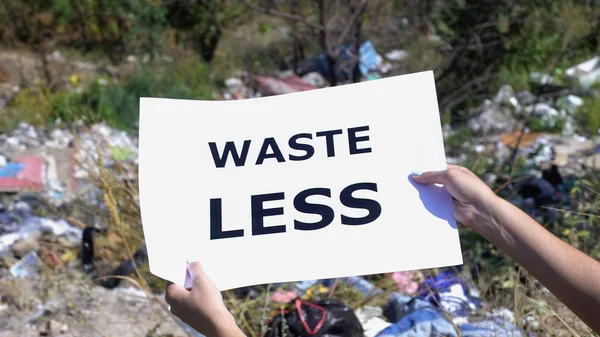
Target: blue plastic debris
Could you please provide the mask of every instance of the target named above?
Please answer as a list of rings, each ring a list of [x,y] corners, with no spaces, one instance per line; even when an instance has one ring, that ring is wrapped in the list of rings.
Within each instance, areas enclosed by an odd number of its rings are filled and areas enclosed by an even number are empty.
[[[359,65],[360,72],[363,76],[375,69],[378,61],[378,55],[371,41],[366,41],[360,46]],[[352,67],[340,67],[339,74],[340,79],[345,80],[351,78],[353,70],[353,60],[355,53],[352,49],[353,47],[346,45],[340,47],[339,65],[343,65],[345,64]]]
[[[315,71],[319,73],[326,79],[331,78],[332,72],[330,68],[329,55],[322,53],[314,56],[309,59],[301,61],[301,64],[297,70],[300,75]],[[349,80],[352,76],[354,64],[352,61],[354,56],[354,45],[343,45],[338,48],[339,56],[337,62],[338,71],[337,72],[337,80],[342,81]],[[362,75],[364,76],[376,69],[380,57],[371,41],[366,41],[360,46],[359,68]]]
[[[8,163],[4,166],[0,168],[0,177],[5,178],[9,178],[16,177],[19,172],[24,168],[24,164],[20,163]]]
[[[33,251],[31,251],[26,255],[18,262],[10,268],[10,272],[12,276],[16,278],[19,277],[28,277],[37,274],[38,271],[42,264],[42,262],[38,255]]]
[[[360,48],[360,62],[359,66],[362,74],[365,75],[376,67],[378,60],[378,55],[376,51],[374,46],[371,41],[366,41]]]
[[[464,337],[523,337],[525,335],[518,327],[504,319],[497,319],[465,324],[460,326],[461,336]]]
[[[429,306],[413,312],[380,332],[375,337],[420,337],[437,336],[454,337],[458,335],[453,325],[445,316],[443,312],[434,308]]]

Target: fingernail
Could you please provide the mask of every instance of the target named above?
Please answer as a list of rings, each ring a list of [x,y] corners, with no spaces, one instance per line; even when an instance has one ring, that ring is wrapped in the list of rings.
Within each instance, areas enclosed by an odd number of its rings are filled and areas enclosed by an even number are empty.
[[[187,264],[189,265],[193,263],[198,261],[198,260],[194,258],[188,259],[190,258],[186,259]]]
[[[186,270],[186,274],[184,282],[184,288],[185,288],[189,291],[191,291],[192,285],[192,276],[191,276],[189,268],[190,264],[194,262],[195,261],[191,259],[187,259],[189,260],[186,260],[187,264]]]
[[[419,176],[423,173],[420,171],[414,171],[410,174],[412,175],[415,176]]]

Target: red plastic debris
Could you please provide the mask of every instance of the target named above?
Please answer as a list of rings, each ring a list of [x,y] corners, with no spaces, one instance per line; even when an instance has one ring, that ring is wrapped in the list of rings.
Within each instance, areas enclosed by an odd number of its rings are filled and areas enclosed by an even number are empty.
[[[0,177],[0,191],[5,192],[18,192],[30,190],[44,190],[44,184],[43,171],[44,161],[42,157],[20,157],[17,162],[23,164],[23,169],[17,173],[15,177]]]
[[[275,95],[291,93],[315,89],[317,88],[305,82],[300,78],[296,76],[292,75],[287,77],[282,80],[276,78],[265,76],[260,76],[256,79],[259,89],[267,94],[271,95]]]
[[[316,89],[318,88],[305,82],[301,77],[294,75],[292,75],[281,79],[285,82],[289,84],[293,87],[299,91],[304,91]]]

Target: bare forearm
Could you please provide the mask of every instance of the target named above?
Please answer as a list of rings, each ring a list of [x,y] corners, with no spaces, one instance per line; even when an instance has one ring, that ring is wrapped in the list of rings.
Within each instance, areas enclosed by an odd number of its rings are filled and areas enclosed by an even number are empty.
[[[488,224],[480,231],[488,240],[514,259],[518,263],[527,270],[595,331],[600,333],[600,321],[596,316],[600,309],[600,263],[559,239],[544,228],[525,213],[505,200],[499,198],[486,204],[485,219],[481,218]]]
[[[237,325],[234,318],[228,313],[223,313],[222,315],[216,318],[211,332],[208,337],[246,337],[245,335]]]
[[[232,325],[228,325],[220,327],[214,335],[209,337],[246,337],[244,333],[234,324]]]

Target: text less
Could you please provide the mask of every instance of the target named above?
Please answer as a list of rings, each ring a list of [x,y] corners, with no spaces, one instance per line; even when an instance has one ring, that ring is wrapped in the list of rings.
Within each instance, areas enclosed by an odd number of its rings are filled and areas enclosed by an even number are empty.
[[[373,222],[380,216],[382,211],[381,206],[377,201],[371,199],[354,197],[353,193],[360,190],[366,190],[377,192],[377,187],[375,183],[365,182],[367,183],[358,183],[348,186],[341,191],[339,195],[340,202],[346,207],[367,210],[369,214],[360,218],[354,218],[341,214],[341,224],[353,226],[364,225]],[[322,229],[332,223],[335,217],[334,209],[326,205],[306,202],[308,197],[317,195],[331,197],[331,190],[327,188],[312,188],[299,192],[294,199],[294,208],[301,213],[321,215],[321,221],[310,223],[294,220],[294,229],[305,231]],[[284,215],[284,207],[265,208],[264,202],[282,200],[285,196],[283,192],[274,193],[251,196],[251,223],[253,236],[280,233],[286,232],[286,225],[282,224],[273,226],[265,227],[264,218],[268,216]],[[239,237],[244,236],[244,229],[228,230],[224,231],[222,223],[222,202],[220,198],[210,199],[210,228],[211,240]]]

